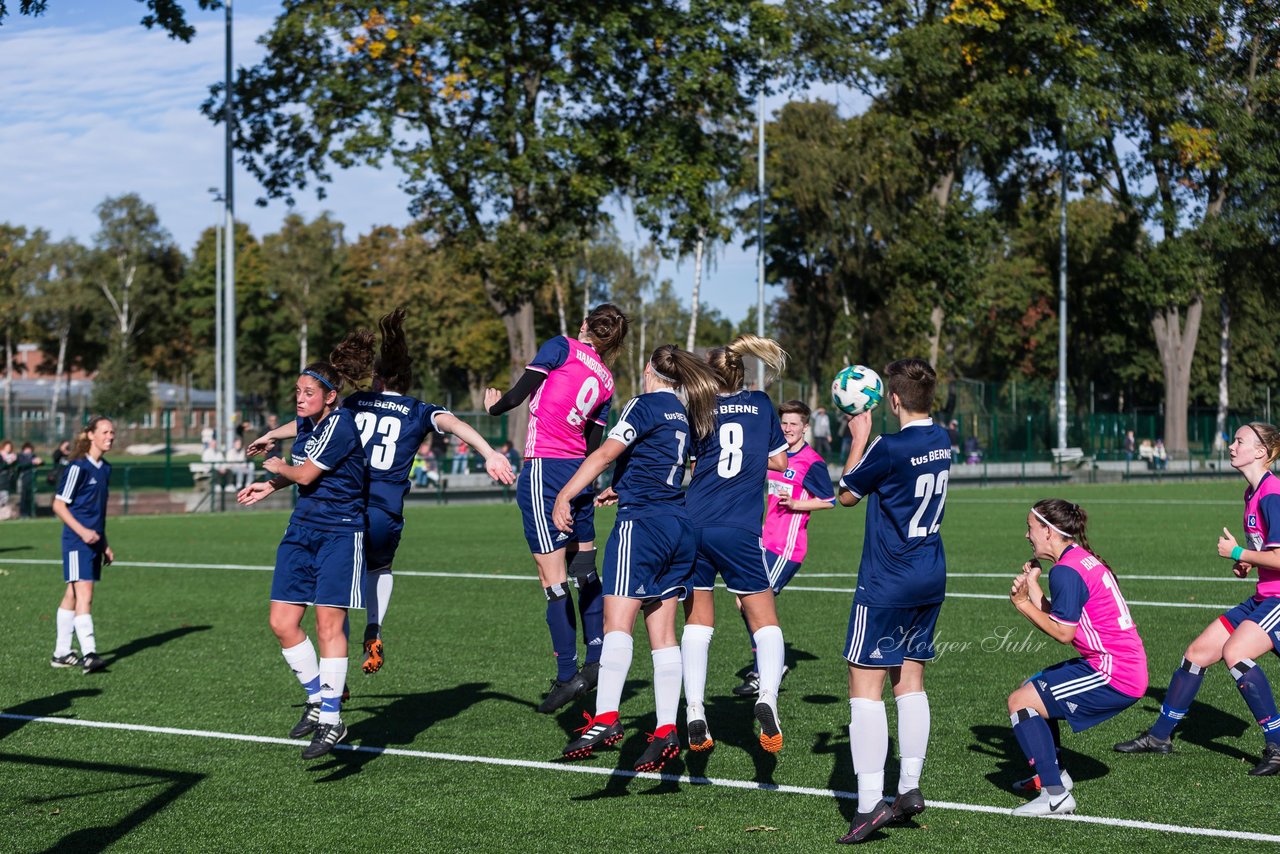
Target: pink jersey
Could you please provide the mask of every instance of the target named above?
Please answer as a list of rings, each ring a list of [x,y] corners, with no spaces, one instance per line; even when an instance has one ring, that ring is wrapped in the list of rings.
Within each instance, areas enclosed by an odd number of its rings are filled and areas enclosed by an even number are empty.
[[[807,512],[795,512],[779,506],[779,498],[784,495],[796,500],[820,499],[833,500],[834,491],[825,461],[815,450],[806,444],[797,452],[788,454],[788,469],[783,472],[768,471],[768,504],[764,520],[762,538],[766,550],[789,561],[802,562],[807,552],[807,527],[811,513]]]
[[[572,459],[584,457],[586,446],[584,432],[589,421],[604,425],[607,421],[609,406],[614,388],[613,376],[591,346],[574,339],[560,336],[545,343],[527,369],[546,373],[547,377],[530,400],[530,414],[524,456],[528,458]]]
[[[1145,650],[1125,600],[1110,569],[1095,556],[1079,546],[1068,547],[1051,571],[1050,584],[1053,596],[1051,615],[1056,622],[1078,627],[1072,644],[1091,666],[1108,677],[1108,685],[1130,697],[1143,697],[1148,685],[1147,660]],[[1073,573],[1078,576],[1079,581],[1057,573]]]
[[[1254,551],[1262,551],[1280,547],[1280,480],[1268,470],[1263,476],[1256,488],[1246,488],[1244,514],[1245,548]],[[1280,570],[1262,567],[1257,567],[1258,581],[1255,596],[1262,598],[1280,596]],[[1274,525],[1277,534],[1271,534]]]

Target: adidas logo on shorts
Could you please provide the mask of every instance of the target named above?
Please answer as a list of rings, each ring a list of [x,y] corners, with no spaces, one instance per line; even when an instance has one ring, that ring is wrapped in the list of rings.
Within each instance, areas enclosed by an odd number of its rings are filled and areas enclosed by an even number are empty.
[[[1066,704],[1068,708],[1072,713],[1076,712],[1078,708],[1077,704],[1068,701]]]
[[[638,595],[646,595],[646,592],[643,585],[642,585],[636,591]]]
[[[883,657],[879,649],[877,648],[872,651],[869,656],[869,659],[874,660],[881,660]]]

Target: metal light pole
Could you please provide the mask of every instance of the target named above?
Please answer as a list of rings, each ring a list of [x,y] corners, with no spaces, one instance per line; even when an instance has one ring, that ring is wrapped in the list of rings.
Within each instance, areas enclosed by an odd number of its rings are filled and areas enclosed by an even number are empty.
[[[224,124],[225,134],[225,226],[224,231],[226,259],[225,267],[224,330],[224,374],[225,398],[222,427],[222,442],[224,453],[231,451],[236,404],[235,338],[236,334],[235,289],[235,249],[233,171],[233,127],[234,107],[233,103],[232,24],[232,0],[225,0],[226,18],[225,72],[226,82]]]
[[[758,205],[757,228],[757,335],[764,338],[765,330],[765,269],[764,236],[765,180],[765,151],[764,58],[765,41],[762,36],[759,41],[760,51],[760,77],[758,93],[757,118],[758,150],[757,154],[758,166],[757,175]],[[757,389],[764,390],[765,365],[763,361],[757,360]]]
[[[220,433],[223,429],[223,393],[223,349],[223,287],[222,262],[223,244],[222,240],[223,230],[220,222],[215,227],[215,426]]]
[[[1059,364],[1057,388],[1058,438],[1057,447],[1064,450],[1067,446],[1067,263],[1068,259],[1067,232],[1068,154],[1065,143],[1065,131],[1064,131],[1060,155],[1061,188],[1059,237],[1060,241],[1059,274]]]

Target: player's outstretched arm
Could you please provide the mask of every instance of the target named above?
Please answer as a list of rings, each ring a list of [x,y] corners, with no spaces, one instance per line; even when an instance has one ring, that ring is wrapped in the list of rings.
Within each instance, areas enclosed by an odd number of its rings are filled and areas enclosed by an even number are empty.
[[[254,440],[245,450],[245,456],[250,457],[271,451],[280,440],[284,439],[295,438],[297,434],[297,422],[295,420],[279,426]]]
[[[263,468],[277,477],[272,480],[283,478],[286,483],[292,483],[304,486],[308,486],[320,478],[326,472],[308,458],[298,465],[292,465],[280,457],[272,457],[264,461]]]
[[[628,447],[623,443],[614,439],[606,439],[599,449],[585,459],[569,482],[558,494],[553,509],[552,520],[558,529],[567,533],[572,532],[572,514],[569,501],[597,479],[621,454]]]
[[[491,447],[483,437],[470,425],[451,413],[440,413],[436,418],[436,425],[445,432],[459,437],[472,448],[480,452],[485,461],[486,472],[494,479],[509,486],[515,482],[515,476],[509,460]]]
[[[486,389],[484,401],[486,410],[491,415],[499,415],[514,408],[522,403],[533,394],[546,378],[546,374],[536,370],[526,369],[524,373],[514,386],[504,394],[496,388]]]

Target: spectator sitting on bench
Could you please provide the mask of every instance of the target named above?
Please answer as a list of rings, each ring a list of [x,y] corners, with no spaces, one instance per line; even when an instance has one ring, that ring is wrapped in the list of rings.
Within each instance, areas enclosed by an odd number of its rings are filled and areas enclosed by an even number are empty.
[[[964,452],[966,464],[976,464],[982,462],[983,451],[976,436],[971,435],[964,440]]]
[[[1166,470],[1168,459],[1166,450],[1162,439],[1157,439],[1153,450],[1152,467],[1156,470]]]
[[[1151,440],[1144,438],[1140,443],[1138,447],[1138,459],[1146,462],[1148,469],[1155,469],[1154,460],[1155,450]]]

